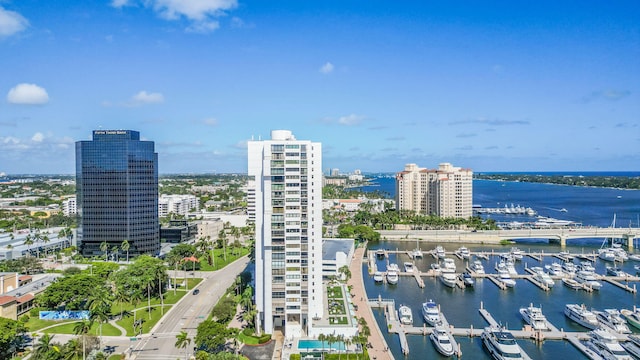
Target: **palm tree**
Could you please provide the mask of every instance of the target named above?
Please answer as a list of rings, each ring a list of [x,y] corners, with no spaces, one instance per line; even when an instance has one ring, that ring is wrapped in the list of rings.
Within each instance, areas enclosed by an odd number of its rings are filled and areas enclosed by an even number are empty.
[[[326,339],[329,346],[329,352],[330,354],[332,349],[331,345],[336,342],[336,338],[335,335],[331,334],[327,335]]]
[[[103,287],[97,288],[90,294],[88,301],[88,306],[90,313],[90,319],[93,321],[97,320],[99,324],[99,346],[101,349],[102,331],[102,324],[108,321],[110,317],[111,307],[111,301],[110,294]]]
[[[34,346],[34,350],[33,355],[35,359],[47,359],[52,351],[59,352],[58,346],[51,342],[54,336],[46,333],[40,337],[37,344]]]
[[[124,239],[121,245],[121,250],[126,252],[126,258],[127,264],[129,261],[129,253],[130,245],[127,239]]]
[[[76,335],[81,335],[82,337],[82,358],[85,359],[86,355],[85,344],[86,340],[86,336],[90,330],[92,326],[92,321],[88,320],[83,320],[81,321],[76,323],[76,324],[73,329],[73,330]]]
[[[232,226],[231,229],[231,234],[235,239],[235,243],[237,243],[238,242],[241,235],[241,232],[239,228],[234,226]]]
[[[36,230],[36,231],[33,236],[33,240],[36,244],[37,245],[39,241],[43,240],[42,239],[42,237],[39,231],[40,230]],[[37,258],[39,258],[39,246],[38,245],[36,250],[37,252]]]
[[[218,235],[218,242],[221,243],[223,250],[224,259],[225,261],[227,260],[226,255],[226,247],[227,239],[225,230],[223,229],[222,231],[221,229]]]
[[[100,245],[100,249],[105,255],[105,261],[107,261],[108,251],[108,243],[105,241],[103,241]]]
[[[78,339],[71,339],[62,347],[62,360],[75,360],[84,359],[84,341],[81,346]]]
[[[323,334],[319,334],[318,337],[318,341],[321,341],[322,351],[323,353],[324,351],[324,341],[326,340],[327,336],[328,335]]]
[[[185,349],[185,359],[187,359],[188,354],[188,350],[186,350],[187,346],[190,344],[192,339],[188,337],[188,336],[187,332],[183,331],[180,332],[180,333],[175,336],[177,340],[175,344],[175,347],[179,349]]]
[[[34,240],[32,238],[30,234],[29,234],[25,237],[24,244],[28,246],[28,255],[31,256],[30,246],[34,244]]]
[[[42,241],[45,246],[50,240],[48,236],[47,235],[43,235],[41,238]],[[45,247],[44,251],[45,253],[45,258],[47,255],[47,250]]]

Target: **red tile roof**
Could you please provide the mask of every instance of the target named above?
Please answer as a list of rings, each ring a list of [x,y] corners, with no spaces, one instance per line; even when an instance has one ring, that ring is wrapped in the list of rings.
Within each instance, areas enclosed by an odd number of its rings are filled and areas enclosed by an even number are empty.
[[[34,295],[29,293],[30,294],[26,294],[18,298],[17,299],[18,303],[24,303],[30,301],[34,299]]]
[[[4,305],[9,304],[14,301],[16,301],[16,298],[11,296],[0,296],[0,305]]]
[[[32,279],[32,276],[28,275],[22,275],[18,277],[19,281],[22,281]]]

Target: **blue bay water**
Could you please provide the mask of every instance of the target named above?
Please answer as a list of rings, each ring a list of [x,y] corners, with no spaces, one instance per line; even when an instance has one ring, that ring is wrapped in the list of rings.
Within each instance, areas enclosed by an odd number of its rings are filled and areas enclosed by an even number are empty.
[[[592,293],[570,290],[557,281],[555,287],[549,292],[542,291],[526,280],[517,280],[516,288],[505,291],[500,290],[488,280],[479,281],[475,288],[462,290],[446,288],[435,278],[425,278],[425,288],[420,289],[413,278],[402,277],[397,285],[376,284],[370,276],[365,275],[365,286],[369,298],[394,298],[397,306],[404,303],[413,309],[415,327],[423,325],[420,311],[421,305],[426,299],[432,299],[441,304],[442,310],[451,324],[457,327],[480,329],[487,325],[478,312],[481,302],[498,321],[512,329],[520,329],[525,325],[517,309],[533,304],[542,307],[544,313],[555,326],[570,331],[586,331],[586,329],[567,320],[563,313],[564,306],[569,303],[584,304],[595,309],[614,308],[629,308],[639,305],[638,296],[624,291],[606,282],[601,290]],[[585,226],[610,226],[615,213],[617,227],[636,226],[640,212],[640,191],[565,186],[545,184],[474,180],[474,203],[486,207],[501,207],[513,204],[534,208],[540,215],[580,222]],[[402,355],[397,335],[387,334],[383,311],[374,309],[374,315],[396,359],[434,359],[441,358],[427,337],[415,335],[407,336],[411,352],[408,356]],[[517,341],[533,359],[586,358],[566,341],[546,341],[540,345],[528,340]],[[479,338],[460,337],[456,339],[461,345],[464,359],[491,359],[483,348]],[[571,240],[566,249],[575,253],[591,253],[601,245],[601,239],[587,239],[578,241]],[[525,251],[535,251],[556,252],[561,251],[559,245],[534,240],[518,242],[516,246]],[[380,178],[375,180],[375,185],[363,189],[370,191],[376,190],[387,192],[392,198],[395,190],[394,178]],[[415,248],[416,244],[412,242],[381,242],[368,245],[373,249],[381,248],[407,250]],[[524,273],[524,266],[543,266],[558,260],[547,256],[542,263],[527,257],[515,265],[519,273]],[[466,244],[473,251],[483,251],[508,252],[511,246],[487,246]],[[427,271],[435,260],[429,256],[415,262],[420,271]],[[492,256],[489,261],[483,261],[486,272],[495,273],[494,266],[498,260],[498,256]],[[392,255],[389,261],[400,264],[410,259],[405,255]],[[599,260],[595,264],[597,273],[605,274],[605,263]],[[633,273],[633,261],[621,265],[625,271]],[[421,248],[428,251],[436,247],[436,243],[422,243]],[[459,273],[467,263],[454,257]],[[461,244],[445,244],[446,251],[455,251]],[[385,270],[386,261],[377,260],[379,269]],[[527,216],[513,217],[514,221],[526,221]],[[559,212],[564,207],[568,212]]]

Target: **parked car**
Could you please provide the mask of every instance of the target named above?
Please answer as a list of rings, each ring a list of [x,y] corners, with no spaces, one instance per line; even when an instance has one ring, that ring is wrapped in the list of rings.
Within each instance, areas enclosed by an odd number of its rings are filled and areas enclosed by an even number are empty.
[[[193,291],[193,295],[195,295],[199,294],[200,290],[198,289],[194,289]]]

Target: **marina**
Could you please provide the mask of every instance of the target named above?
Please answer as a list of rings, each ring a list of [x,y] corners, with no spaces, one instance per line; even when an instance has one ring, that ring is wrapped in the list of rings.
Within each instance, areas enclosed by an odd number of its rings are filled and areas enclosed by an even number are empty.
[[[385,273],[387,264],[403,263],[407,259],[412,260],[411,272],[398,271],[399,281],[390,291],[405,293],[411,287],[422,293],[435,291],[445,297],[444,304],[457,303],[469,295],[476,298],[477,291],[505,293],[510,298],[524,291],[530,296],[535,288],[542,295],[540,304],[549,304],[547,297],[567,297],[569,291],[579,294],[596,294],[585,285],[579,284],[581,291],[576,292],[563,286],[559,287],[548,286],[535,275],[547,265],[561,259],[575,264],[574,274],[580,269],[585,258],[590,260],[595,271],[594,276],[603,283],[603,291],[617,290],[623,298],[625,293],[632,294],[640,277],[633,275],[622,277],[607,275],[604,261],[599,261],[593,250],[571,248],[556,252],[547,246],[520,247],[523,259],[514,264],[516,274],[511,277],[517,285],[511,288],[501,281],[493,266],[512,251],[509,246],[502,249],[469,246],[469,258],[456,257],[457,247],[443,246],[443,258],[435,257],[435,248],[419,250],[426,256],[422,258],[410,257],[416,249],[404,250],[409,244],[381,242],[384,256],[377,256],[377,248],[367,251],[367,260],[363,262],[365,268]],[[550,318],[545,320],[549,330],[537,331],[525,321],[516,309],[517,318],[503,319],[486,308],[481,299],[476,308],[476,313],[481,315],[482,322],[472,321],[466,324],[458,321],[459,314],[451,314],[445,305],[441,313],[447,320],[452,335],[457,340],[458,350],[466,358],[473,353],[472,358],[488,357],[486,350],[479,355],[467,346],[481,346],[481,342],[469,342],[459,339],[463,337],[479,340],[485,326],[506,324],[523,324],[519,326],[506,326],[509,330],[527,352],[532,352],[528,347],[529,341],[555,347],[557,342],[568,344],[586,358],[599,358],[585,343],[589,338],[589,330],[566,318],[562,308],[553,312],[549,309]],[[396,300],[383,296],[369,301],[382,328],[389,328],[389,334],[396,337],[386,339],[391,348],[398,346],[403,357],[413,358],[412,343],[417,335],[424,337],[434,351],[439,352],[431,335],[435,328],[424,322],[419,315],[421,309],[402,300],[403,305],[411,307],[414,315],[412,325],[402,325],[397,317],[398,309],[390,307]],[[441,280],[445,259],[453,259],[458,283],[452,287],[444,284]],[[477,283],[473,287],[465,286],[461,275],[465,272]],[[568,278],[570,273],[562,272],[561,275],[546,275],[552,282]],[[475,272],[472,266],[477,262],[483,266],[485,273]],[[634,265],[630,262],[622,265],[627,272]],[[431,264],[439,264],[440,271],[432,269]],[[384,244],[393,244],[394,250],[386,248]],[[396,316],[386,316],[392,310]],[[386,287],[390,285],[381,284],[375,287]],[[379,314],[375,309],[385,309]],[[531,358],[536,358],[534,349]],[[546,310],[550,305],[543,305]],[[607,306],[596,306],[603,309]],[[399,326],[393,325],[396,320]],[[417,279],[422,280],[421,286]],[[418,346],[422,352],[423,346]]]

